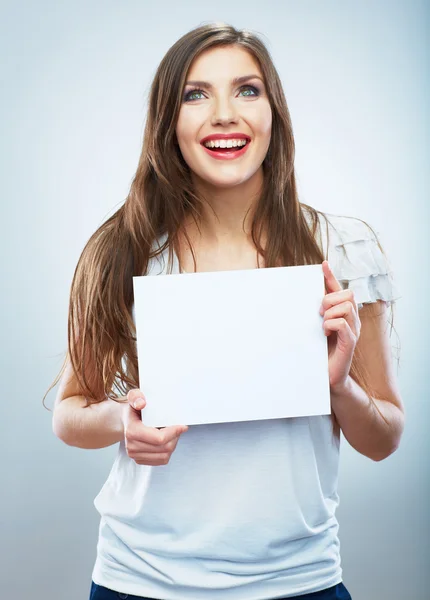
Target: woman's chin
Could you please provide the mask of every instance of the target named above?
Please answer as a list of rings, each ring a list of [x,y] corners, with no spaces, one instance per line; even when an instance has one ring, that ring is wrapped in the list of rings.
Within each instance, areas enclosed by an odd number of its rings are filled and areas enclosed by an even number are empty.
[[[241,184],[250,179],[255,173],[238,169],[227,169],[232,172],[220,172],[216,174],[204,172],[196,173],[197,179],[201,180],[203,184],[219,188],[231,188]]]

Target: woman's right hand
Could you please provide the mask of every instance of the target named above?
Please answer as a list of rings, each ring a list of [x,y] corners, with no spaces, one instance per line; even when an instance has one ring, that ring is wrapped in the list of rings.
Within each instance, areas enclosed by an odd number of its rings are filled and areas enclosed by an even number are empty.
[[[134,460],[137,464],[154,466],[167,465],[170,459],[171,454],[175,449],[179,439],[180,435],[188,430],[188,426],[184,425],[169,426],[159,429],[155,427],[145,426],[141,418],[141,411],[146,405],[146,401],[142,392],[138,389],[134,389],[127,393],[128,404],[124,404],[122,416],[124,426],[125,444],[128,456]]]

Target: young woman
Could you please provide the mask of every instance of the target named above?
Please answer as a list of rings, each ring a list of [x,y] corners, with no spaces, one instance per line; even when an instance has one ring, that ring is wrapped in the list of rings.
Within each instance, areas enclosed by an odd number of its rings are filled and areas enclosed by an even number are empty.
[[[176,42],[161,61],[151,89],[143,147],[137,171],[125,204],[94,233],[83,250],[72,282],[69,318],[69,348],[53,414],[54,433],[67,444],[84,448],[100,448],[119,442],[118,454],[108,478],[94,502],[101,518],[90,599],[149,598],[168,600],[250,600],[283,598],[320,599],[351,598],[342,581],[336,513],[340,430],[357,451],[378,462],[398,447],[403,427],[403,407],[391,360],[391,348],[387,331],[387,308],[397,297],[388,262],[372,229],[357,217],[329,216],[299,202],[296,191],[292,126],[280,80],[265,45],[254,34],[218,23],[193,29]],[[272,267],[322,263],[326,289],[321,304],[321,326],[328,337],[329,369],[332,415],[191,426],[184,424],[157,429],[145,426],[144,380],[139,390],[132,281],[132,276]]]

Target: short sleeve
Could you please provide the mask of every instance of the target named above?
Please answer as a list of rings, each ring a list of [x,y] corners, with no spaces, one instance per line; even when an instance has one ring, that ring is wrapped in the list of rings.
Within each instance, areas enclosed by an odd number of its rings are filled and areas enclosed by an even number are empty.
[[[389,305],[393,304],[397,299],[401,298],[386,251],[383,252],[378,244],[380,237],[379,233],[375,234],[367,224],[359,219],[353,217],[333,216],[327,216],[329,221],[328,234],[328,255],[326,255],[336,277],[344,289],[353,289],[358,308],[362,308],[363,304],[383,300]]]

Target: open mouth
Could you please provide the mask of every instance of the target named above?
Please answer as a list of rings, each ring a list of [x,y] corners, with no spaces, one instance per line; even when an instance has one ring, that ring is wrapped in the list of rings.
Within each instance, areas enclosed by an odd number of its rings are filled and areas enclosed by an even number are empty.
[[[250,140],[246,140],[245,144],[238,145],[236,146],[224,147],[208,146],[204,144],[203,144],[205,148],[212,151],[221,153],[238,151],[240,150],[250,143]]]
[[[227,147],[215,146],[206,146],[205,144],[201,144],[208,154],[214,158],[221,159],[228,159],[237,158],[243,155],[246,151],[248,147],[252,140],[247,139],[245,143],[240,145]]]

